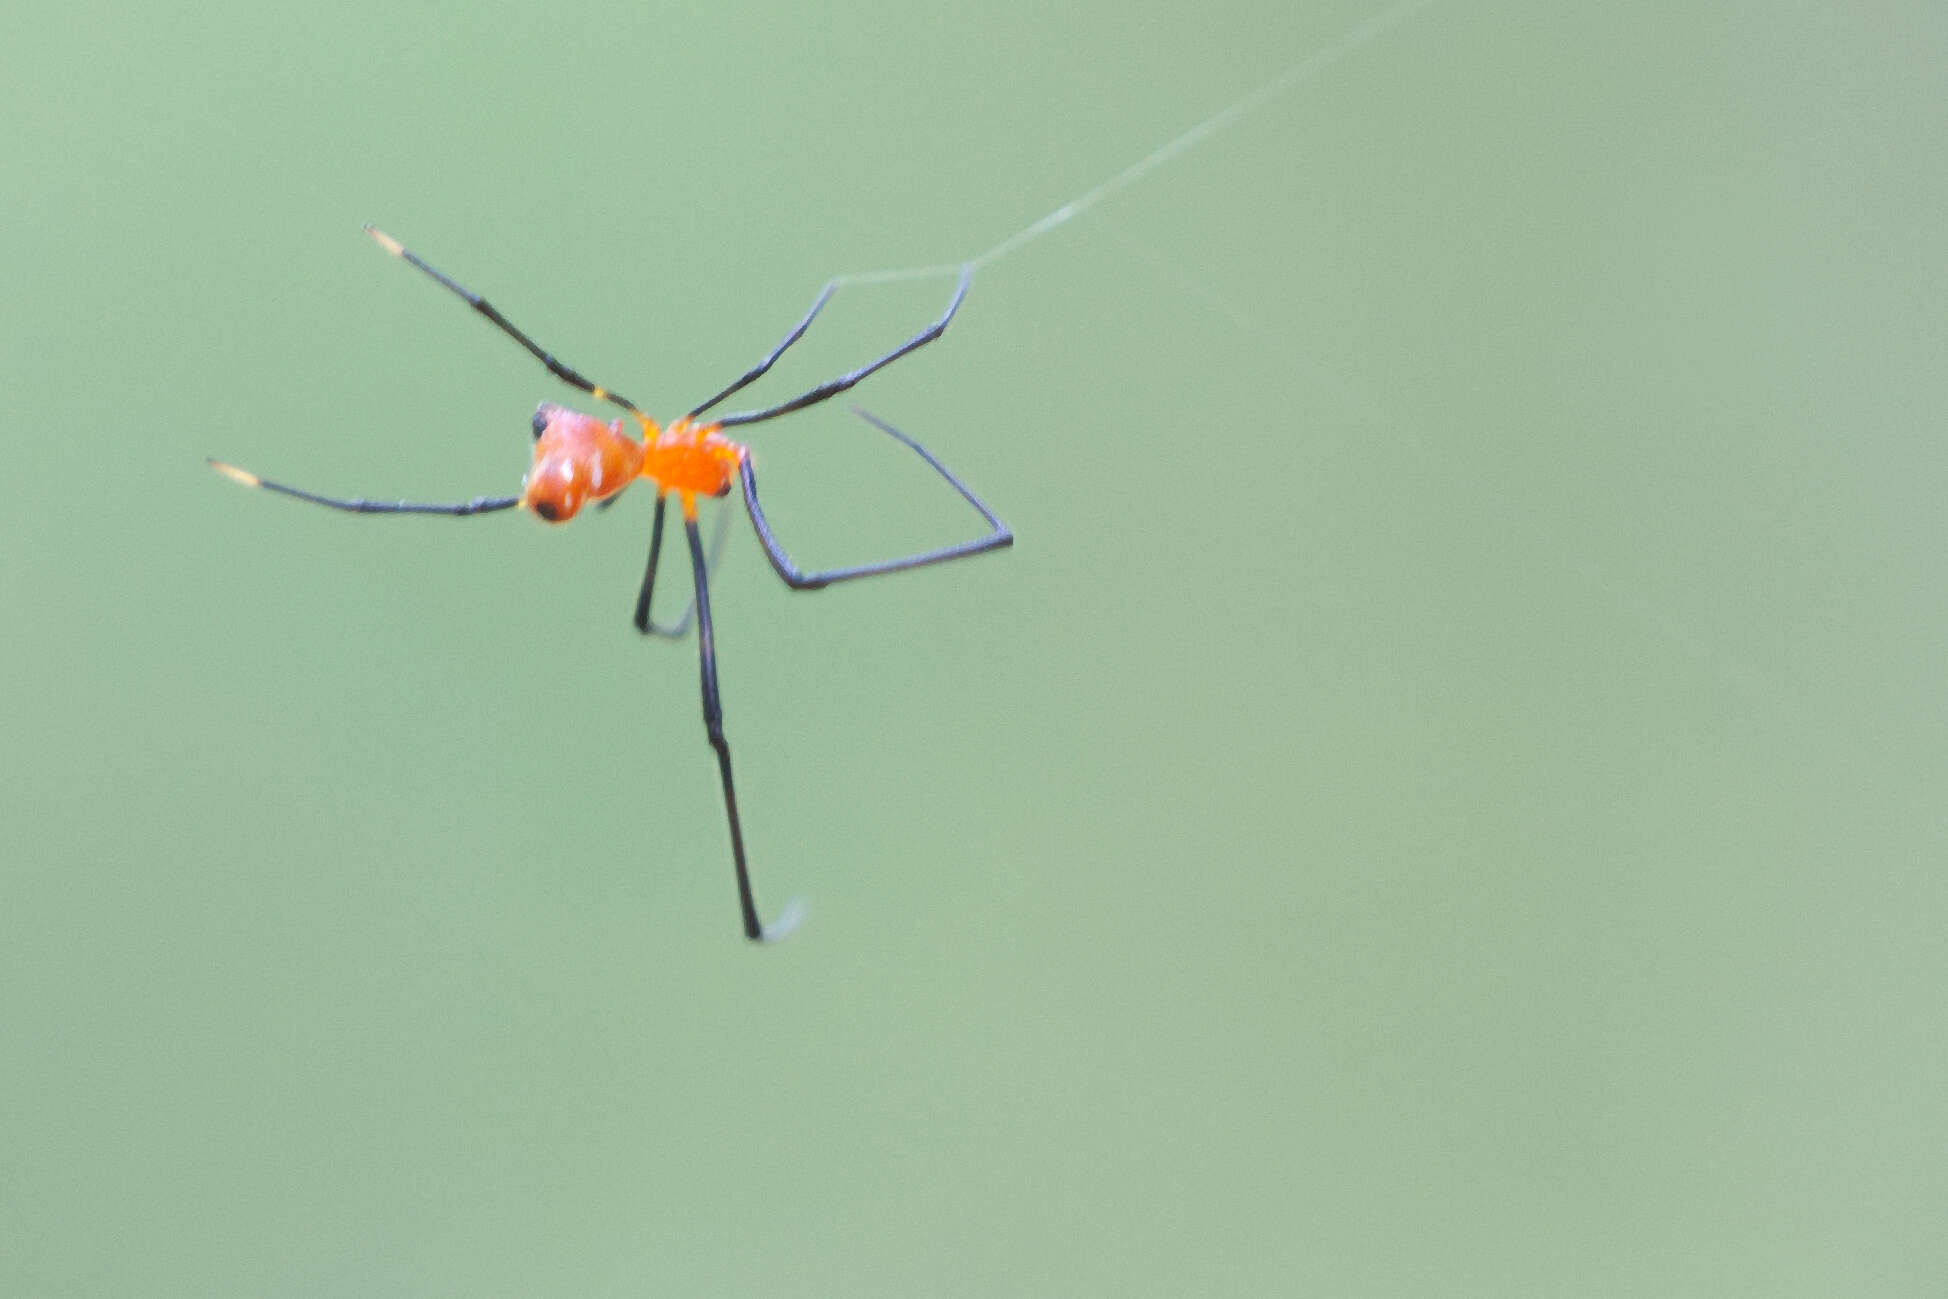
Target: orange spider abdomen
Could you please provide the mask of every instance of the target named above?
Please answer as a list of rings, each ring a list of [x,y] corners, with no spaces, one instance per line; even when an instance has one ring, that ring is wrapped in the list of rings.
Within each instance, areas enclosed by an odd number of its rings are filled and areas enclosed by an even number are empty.
[[[533,420],[536,435],[532,465],[523,490],[522,505],[548,522],[565,522],[591,500],[601,500],[617,494],[643,472],[644,445],[622,431],[620,419],[607,423],[589,415],[552,404],[542,404]]]

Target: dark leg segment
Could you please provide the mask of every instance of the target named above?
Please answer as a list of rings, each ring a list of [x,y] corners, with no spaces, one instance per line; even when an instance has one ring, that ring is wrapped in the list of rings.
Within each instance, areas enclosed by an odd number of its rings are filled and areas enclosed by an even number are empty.
[[[504,316],[484,298],[461,285],[422,259],[390,236],[368,223],[363,229],[388,252],[414,266],[461,299],[540,361],[556,377],[600,400],[611,402],[631,412],[641,413],[628,399],[589,380],[551,355]]]
[[[975,540],[876,563],[809,573],[800,570],[777,541],[760,506],[754,471],[748,454],[739,469],[746,506],[755,530],[777,574],[794,590],[816,589],[842,581],[925,566],[1012,545],[1013,534],[973,492],[917,441],[857,406],[854,413],[914,451],[976,509],[991,527],[989,533]]]
[[[804,317],[765,358],[730,385],[690,411],[687,418],[694,419],[761,377],[770,369],[786,350],[800,339],[835,291],[836,285],[829,282],[821,291]]]
[[[667,492],[659,492],[656,501],[648,559],[633,619],[635,627],[643,634],[678,640],[687,633],[696,610],[696,600],[694,595],[675,624],[656,624],[651,615],[652,596],[660,559]],[[713,530],[706,570],[714,576],[719,566],[727,538],[730,513],[728,507],[720,507]]]
[[[723,730],[714,651],[714,637],[708,593],[708,574],[702,542],[695,518],[685,517],[685,529],[692,561],[699,637],[703,713],[708,738],[717,758],[730,833],[744,932],[749,940],[768,942],[786,937],[803,917],[803,905],[796,901],[788,905],[776,925],[766,929],[759,919],[750,882],[735,795],[729,749]]]
[[[207,462],[219,472],[244,486],[266,490],[341,511],[364,514],[430,514],[465,516],[508,509],[520,504],[521,497],[478,497],[466,502],[450,504],[431,504],[400,501],[373,501],[362,498],[332,498],[262,478],[254,474],[210,457]]]
[[[922,346],[940,337],[960,307],[971,285],[973,268],[971,263],[963,267],[958,286],[942,316],[926,329],[880,358],[823,384],[797,397],[770,407],[727,415],[714,421],[720,428],[752,424],[796,411],[818,403],[849,389],[874,373]],[[830,292],[830,287],[793,333],[751,374],[727,391],[726,395],[763,372],[780,353],[800,336]]]
[[[646,634],[664,634],[651,620],[651,603],[660,557],[668,493],[659,491],[656,497],[647,565],[635,610],[633,621],[639,632]]]

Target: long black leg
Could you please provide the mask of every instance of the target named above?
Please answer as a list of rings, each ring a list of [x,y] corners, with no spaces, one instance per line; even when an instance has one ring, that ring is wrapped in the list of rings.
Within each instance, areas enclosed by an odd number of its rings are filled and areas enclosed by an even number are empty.
[[[793,589],[817,589],[837,582],[925,566],[1012,545],[1013,534],[973,492],[918,442],[864,410],[854,407],[854,413],[914,451],[967,500],[991,526],[988,534],[972,541],[869,564],[809,573],[799,570],[776,539],[761,508],[751,458],[747,455],[739,469],[745,502],[755,530],[777,574]]]
[[[656,624],[651,615],[653,591],[660,560],[667,492],[659,492],[656,501],[648,559],[633,618],[634,624],[640,633],[678,640],[686,634],[696,610],[696,600],[694,594],[680,617],[674,624]],[[707,563],[707,571],[714,576],[719,566],[727,537],[730,514],[728,508],[720,508],[713,532]]]
[[[639,632],[646,634],[665,634],[651,620],[651,605],[662,545],[667,499],[667,492],[659,491],[656,497],[647,565],[635,609],[633,621]]]
[[[708,575],[703,546],[695,518],[686,512],[685,529],[691,555],[698,623],[703,713],[709,742],[717,757],[730,833],[745,937],[753,941],[772,942],[787,936],[802,919],[804,909],[801,902],[789,903],[776,924],[767,929],[759,920],[747,866],[733,782],[729,748],[724,735],[716,671],[713,628],[708,593]]]
[[[852,387],[874,373],[922,346],[940,337],[960,307],[971,285],[973,268],[971,263],[963,266],[957,288],[940,318],[927,328],[877,360],[824,383],[797,397],[770,407],[727,415],[714,421],[720,428],[752,424],[796,411],[823,401]],[[787,339],[787,346],[811,322],[809,314],[795,335]]]
[[[387,234],[369,223],[364,226],[365,231],[389,253],[411,264],[461,299],[534,356],[556,377],[602,401],[608,401],[632,412],[641,413],[633,403],[619,394],[594,383],[554,357],[504,316],[484,298],[461,285],[428,263]]]
[[[463,516],[509,509],[519,504],[522,497],[478,497],[466,502],[450,504],[430,504],[399,501],[373,501],[360,498],[332,498],[262,478],[250,472],[210,457],[207,462],[219,472],[244,486],[266,490],[337,510],[363,514],[433,514]]]
[[[821,291],[806,314],[767,356],[730,385],[690,411],[687,418],[694,419],[761,377],[770,369],[786,350],[800,339],[835,291],[836,283],[828,283]]]

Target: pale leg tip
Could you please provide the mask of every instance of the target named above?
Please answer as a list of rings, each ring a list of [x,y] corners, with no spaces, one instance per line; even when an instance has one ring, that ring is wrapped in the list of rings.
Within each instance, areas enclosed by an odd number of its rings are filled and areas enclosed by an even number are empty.
[[[808,907],[803,898],[795,898],[785,906],[776,920],[764,928],[757,941],[767,944],[779,942],[789,937],[800,927],[808,912]]]
[[[258,476],[214,457],[206,457],[207,464],[219,473],[242,485],[249,487],[258,487],[261,482]]]

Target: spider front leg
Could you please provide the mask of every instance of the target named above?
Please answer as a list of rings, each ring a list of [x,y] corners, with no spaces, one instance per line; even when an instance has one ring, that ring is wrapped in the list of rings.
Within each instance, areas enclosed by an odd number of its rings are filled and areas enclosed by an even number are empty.
[[[724,415],[714,421],[721,429],[761,422],[818,404],[855,386],[864,379],[940,337],[959,310],[971,286],[974,267],[972,262],[963,264],[957,286],[941,316],[928,327],[880,357],[786,401],[768,407]],[[802,336],[836,288],[835,281],[826,286],[805,316],[768,356],[729,387],[691,412],[692,419],[764,374],[781,354]]]
[[[364,229],[386,252],[419,270],[470,307],[543,364],[548,371],[564,382],[602,401],[609,402],[633,413],[642,413],[627,398],[590,380],[558,359],[513,323],[483,297],[460,284],[374,225],[367,223]]]

